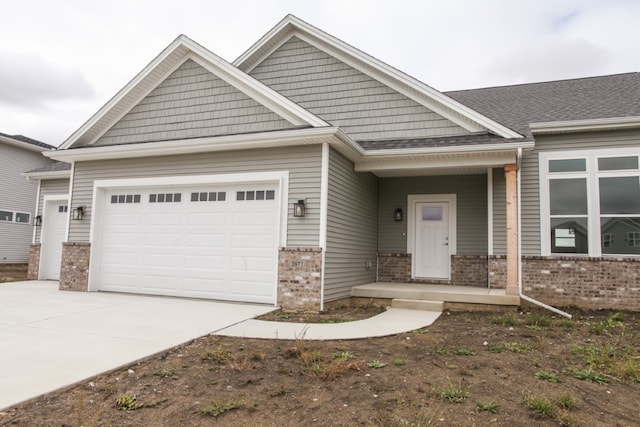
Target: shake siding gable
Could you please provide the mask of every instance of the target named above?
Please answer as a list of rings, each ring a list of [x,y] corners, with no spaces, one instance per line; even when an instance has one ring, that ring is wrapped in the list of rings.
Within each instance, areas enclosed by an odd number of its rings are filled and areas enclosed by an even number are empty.
[[[69,190],[69,179],[63,179],[41,180],[40,195],[38,202],[38,214],[41,215],[43,214],[44,206],[44,200],[45,196],[49,195],[53,195],[68,194]],[[42,227],[36,227],[35,243],[40,243]]]
[[[249,73],[250,75],[331,124],[338,126],[352,138],[358,140],[407,138],[417,138],[468,134],[468,131],[372,78],[298,38],[292,37]]]
[[[377,221],[377,177],[368,173],[356,173],[351,162],[331,148],[329,156],[329,185],[327,225],[327,242],[325,258],[325,285],[324,298],[325,302],[348,297],[352,286],[376,281]]]
[[[538,153],[548,151],[574,151],[626,147],[637,147],[640,143],[637,131],[619,131],[582,133],[551,135],[541,135],[536,137],[536,149],[523,157],[522,170],[522,255],[541,255],[540,231],[539,162]]]
[[[195,154],[172,156],[162,156],[139,159],[129,159],[77,162],[75,166],[75,177],[73,189],[72,206],[85,206],[85,215],[83,221],[71,221],[69,241],[76,242],[89,242],[94,180],[200,175],[209,175],[250,172],[289,171],[289,198],[288,207],[301,198],[306,198],[309,211],[303,221],[295,221],[289,208],[288,215],[287,245],[291,247],[317,247],[319,238],[321,153],[320,145],[297,147]]]
[[[379,238],[379,253],[407,253],[407,195],[412,194],[456,194],[457,216],[457,255],[487,255],[487,192],[486,175],[461,175],[457,176],[435,176],[391,178],[381,178],[379,182],[380,211],[378,220]],[[401,208],[405,214],[402,222],[394,221],[393,215],[395,208]]]
[[[201,137],[231,134],[291,129],[293,125],[213,74],[192,60],[187,60],[99,139],[94,145],[107,145]]]

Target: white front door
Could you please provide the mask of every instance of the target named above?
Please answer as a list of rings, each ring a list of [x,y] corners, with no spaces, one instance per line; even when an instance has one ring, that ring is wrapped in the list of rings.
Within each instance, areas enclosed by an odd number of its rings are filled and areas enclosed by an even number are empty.
[[[449,202],[417,202],[414,209],[415,235],[414,260],[414,277],[419,278],[448,279],[450,270],[449,221]]]
[[[43,213],[43,223],[41,233],[41,255],[39,273],[39,279],[43,280],[59,280],[60,276],[62,252],[62,244],[65,240],[65,236],[68,217],[68,209],[67,200],[50,200],[45,202]]]

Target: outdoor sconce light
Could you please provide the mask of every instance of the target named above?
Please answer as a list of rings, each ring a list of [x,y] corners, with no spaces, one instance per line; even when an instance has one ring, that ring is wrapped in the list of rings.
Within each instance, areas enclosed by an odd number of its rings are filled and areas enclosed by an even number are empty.
[[[83,220],[84,208],[83,206],[79,206],[72,211],[72,219],[75,220]]]
[[[305,201],[301,199],[301,200],[296,201],[298,202],[293,204],[293,211],[294,217],[304,217],[305,215]]]
[[[33,218],[33,225],[37,227],[42,225],[42,216],[40,215],[38,215]]]
[[[403,219],[403,212],[401,208],[397,208],[394,212],[394,220],[398,222],[402,221]]]

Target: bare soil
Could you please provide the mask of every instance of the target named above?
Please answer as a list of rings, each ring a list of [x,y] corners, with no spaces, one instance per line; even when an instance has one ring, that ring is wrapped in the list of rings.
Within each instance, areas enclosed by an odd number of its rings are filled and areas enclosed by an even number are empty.
[[[261,340],[208,336],[118,370],[85,381],[74,387],[1,412],[0,426],[440,426],[640,426],[640,313],[589,312],[572,310],[576,319],[571,321],[537,310],[523,312],[512,309],[498,312],[445,312],[433,325],[425,329],[383,338],[346,341]],[[356,317],[346,309],[341,321]]]

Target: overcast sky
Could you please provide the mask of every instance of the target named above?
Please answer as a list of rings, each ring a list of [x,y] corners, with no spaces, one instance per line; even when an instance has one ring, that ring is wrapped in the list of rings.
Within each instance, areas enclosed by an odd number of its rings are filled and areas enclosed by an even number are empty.
[[[285,16],[290,13],[442,91],[640,71],[640,1],[634,0],[391,0],[179,0],[36,0],[6,1],[2,1],[2,24],[0,30],[0,133],[20,134],[58,146],[180,34],[186,35],[231,63]]]

